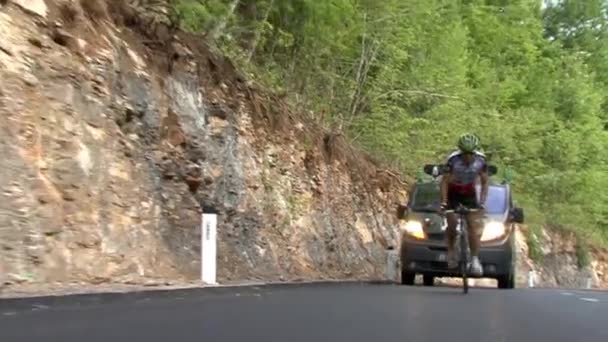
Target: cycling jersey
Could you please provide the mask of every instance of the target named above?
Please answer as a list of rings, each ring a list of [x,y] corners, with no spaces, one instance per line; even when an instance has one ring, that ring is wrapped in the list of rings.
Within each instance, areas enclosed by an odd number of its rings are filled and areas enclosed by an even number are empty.
[[[479,152],[474,153],[474,159],[469,165],[464,160],[462,151],[456,151],[448,156],[447,161],[449,172],[451,174],[450,181],[448,188],[449,193],[464,195],[476,195],[475,182],[479,173],[486,170],[487,166],[485,155]]]

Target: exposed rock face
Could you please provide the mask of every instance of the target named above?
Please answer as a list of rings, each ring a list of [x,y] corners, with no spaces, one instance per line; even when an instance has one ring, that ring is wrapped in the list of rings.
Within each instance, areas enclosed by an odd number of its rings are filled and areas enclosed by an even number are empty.
[[[25,10],[42,17],[46,17],[47,13],[47,7],[44,0],[10,0],[21,7]]]
[[[284,105],[245,84],[227,62],[215,58],[186,35],[148,47],[140,43],[151,39],[124,28],[120,30],[108,23],[91,23],[77,10],[70,22],[54,1],[47,1],[48,13],[44,20],[10,4],[0,9],[0,116],[0,154],[3,159],[0,177],[0,268],[9,284],[143,282],[156,278],[190,282],[199,278],[200,216],[203,205],[219,210],[218,281],[264,279],[383,278],[386,262],[385,248],[396,244],[397,228],[394,209],[402,194],[399,182],[330,136],[324,140],[323,134],[310,123],[297,121]],[[15,1],[28,9],[27,1]]]
[[[577,242],[574,234],[554,231],[543,229],[542,236],[538,237],[542,252],[541,260],[533,261],[528,256],[528,244],[522,231],[517,231],[518,262],[517,266],[518,272],[517,287],[528,287],[529,272],[533,271],[534,286],[541,287],[584,288],[588,286],[595,288],[608,288],[608,277],[606,273],[608,254],[605,250],[596,249],[590,250],[590,264],[581,268],[577,254],[576,247]]]

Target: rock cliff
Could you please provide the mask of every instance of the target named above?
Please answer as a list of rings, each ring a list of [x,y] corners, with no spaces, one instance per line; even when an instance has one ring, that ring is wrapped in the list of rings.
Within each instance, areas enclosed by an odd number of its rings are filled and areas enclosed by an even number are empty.
[[[317,279],[376,279],[384,275],[387,248],[397,243],[396,203],[403,200],[402,181],[347,145],[340,136],[326,131],[303,115],[297,115],[281,100],[245,78],[228,61],[210,52],[200,38],[177,32],[161,22],[148,21],[130,7],[104,7],[102,2],[63,1],[9,1],[0,7],[0,130],[0,154],[3,160],[0,176],[0,262],[7,284],[62,284],[143,283],[151,281],[191,282],[199,278],[200,226],[202,208],[209,207],[219,211],[218,281]]]

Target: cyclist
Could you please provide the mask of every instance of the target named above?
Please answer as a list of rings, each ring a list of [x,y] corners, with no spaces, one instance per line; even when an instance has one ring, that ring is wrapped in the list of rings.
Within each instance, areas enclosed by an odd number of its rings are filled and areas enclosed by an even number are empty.
[[[465,133],[458,139],[458,150],[450,154],[447,159],[447,172],[442,176],[441,185],[441,210],[452,209],[461,204],[469,208],[477,208],[483,210],[466,215],[469,231],[469,241],[471,252],[471,273],[477,276],[482,276],[483,270],[478,257],[480,241],[483,225],[482,221],[488,189],[489,177],[487,171],[486,156],[479,151],[479,138],[473,134]],[[458,256],[455,250],[456,228],[458,216],[453,213],[447,214],[448,260],[448,267],[453,268],[457,267]],[[481,192],[478,200],[476,183],[481,181]]]

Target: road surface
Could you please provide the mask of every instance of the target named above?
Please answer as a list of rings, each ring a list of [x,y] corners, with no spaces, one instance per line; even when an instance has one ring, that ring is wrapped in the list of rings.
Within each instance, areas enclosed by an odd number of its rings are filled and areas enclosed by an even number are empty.
[[[497,342],[501,341],[536,342],[608,341],[608,292],[531,289],[504,290],[488,289],[473,289],[465,297],[459,288],[429,288],[394,285],[348,284],[286,287],[238,288],[210,290],[196,290],[109,296],[89,296],[58,299],[35,299],[0,301],[0,341],[15,342],[21,341],[102,342],[130,341],[162,342],[195,341],[246,341],[251,342],[342,341],[355,342],[400,341]]]

